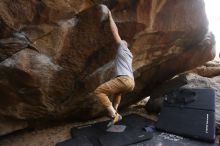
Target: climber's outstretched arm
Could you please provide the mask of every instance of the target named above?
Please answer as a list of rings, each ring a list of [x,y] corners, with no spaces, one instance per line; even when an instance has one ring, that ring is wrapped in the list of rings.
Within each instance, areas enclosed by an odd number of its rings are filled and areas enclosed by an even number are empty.
[[[110,11],[109,10],[109,15],[110,27],[113,34],[114,40],[115,38],[116,43],[120,43],[121,42],[121,38],[118,32],[118,29],[113,19]]]

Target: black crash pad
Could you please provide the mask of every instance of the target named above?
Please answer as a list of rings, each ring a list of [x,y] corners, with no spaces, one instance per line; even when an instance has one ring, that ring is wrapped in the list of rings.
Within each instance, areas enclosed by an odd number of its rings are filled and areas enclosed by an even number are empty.
[[[91,141],[94,146],[116,146],[127,145],[137,143],[152,138],[153,134],[152,132],[146,132],[143,127],[149,126],[147,125],[152,124],[152,121],[147,120],[147,119],[136,114],[130,114],[132,115],[125,116],[118,124],[127,126],[124,132],[120,133],[108,132],[106,131],[107,127],[106,126],[109,121],[98,123],[81,127],[71,128],[71,133],[72,137],[85,136]]]
[[[90,142],[86,136],[79,136],[81,137],[76,137],[72,139],[64,141],[64,142],[57,143],[56,146],[93,146],[91,142]]]
[[[172,134],[156,131],[155,131],[153,135],[153,138],[149,140],[134,144],[130,145],[131,146],[220,146],[219,144],[213,144],[199,141],[187,138],[186,138]],[[59,143],[55,146],[93,146],[91,142],[90,143],[86,137],[80,137],[82,138],[77,137],[72,139],[71,139],[64,142]]]
[[[124,134],[118,133],[109,133],[105,131],[106,129],[106,125],[108,121],[80,127],[72,128],[71,131],[72,139],[59,143],[55,146],[102,146],[100,145],[109,146],[107,145],[114,146],[126,145],[135,146],[220,146],[220,145],[203,142],[179,136],[172,134],[170,134],[156,130],[153,122],[143,117],[136,114],[132,114],[127,116],[123,117],[123,119],[119,124],[127,126]],[[152,132],[145,132],[144,128],[146,128],[147,127],[152,127]],[[139,137],[136,140],[135,137]]]
[[[214,142],[215,138],[215,94],[213,90],[211,89],[191,89],[189,90],[194,92],[196,96],[196,100],[188,104],[174,103],[170,103],[164,102],[160,116],[156,126],[158,129],[166,131],[170,133],[174,133],[180,135],[201,140],[212,142]]]
[[[210,143],[196,140],[179,136],[176,135],[163,132],[155,131],[152,139],[137,144],[133,144],[129,146],[220,146],[219,144]]]

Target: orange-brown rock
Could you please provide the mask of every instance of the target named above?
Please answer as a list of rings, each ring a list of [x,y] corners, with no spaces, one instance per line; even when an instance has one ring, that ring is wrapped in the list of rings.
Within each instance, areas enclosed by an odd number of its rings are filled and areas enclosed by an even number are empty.
[[[130,47],[134,57],[133,63],[136,86],[134,92],[127,94],[123,97],[122,106],[130,105],[149,95],[152,89],[157,85],[179,73],[192,69],[214,58],[215,54],[214,43],[214,36],[208,32],[208,24],[204,7],[204,2],[200,0],[183,0],[179,1],[173,0],[163,0],[159,1],[149,0],[102,0],[72,0],[68,1],[58,0],[2,0],[0,3],[0,22],[1,40],[7,40],[16,32],[24,33],[31,42],[31,45],[39,51],[32,50],[28,48],[20,48],[12,47],[6,48],[1,45],[0,56],[0,99],[0,116],[14,118],[21,120],[60,118],[70,117],[74,119],[88,119],[102,114],[104,110],[99,104],[92,93],[95,88],[100,84],[112,78],[113,61],[116,49],[109,29],[108,20],[105,6],[93,6],[96,4],[104,3],[108,5],[118,26],[121,37],[129,42]]]
[[[210,61],[201,66],[195,68],[195,69],[189,71],[187,72],[195,73],[201,76],[206,77],[210,77],[208,78],[218,76],[220,75],[220,61],[218,60],[212,60],[214,61]]]

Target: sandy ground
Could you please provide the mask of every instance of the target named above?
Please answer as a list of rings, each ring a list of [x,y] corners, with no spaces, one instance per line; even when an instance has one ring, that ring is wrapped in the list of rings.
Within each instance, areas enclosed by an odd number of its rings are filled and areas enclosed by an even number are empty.
[[[33,130],[31,131],[29,130],[17,132],[17,133],[6,136],[0,139],[0,146],[54,146],[56,143],[61,142],[70,138],[71,138],[70,133],[70,129],[73,127],[85,125],[102,121],[109,120],[105,117],[100,118],[96,119],[95,120],[82,123],[68,123],[53,127],[48,128],[41,130]],[[156,116],[152,115],[148,115],[146,111],[142,108],[138,107],[132,107],[121,112],[122,116],[125,115],[132,113],[136,113],[153,120],[156,120],[157,118]]]

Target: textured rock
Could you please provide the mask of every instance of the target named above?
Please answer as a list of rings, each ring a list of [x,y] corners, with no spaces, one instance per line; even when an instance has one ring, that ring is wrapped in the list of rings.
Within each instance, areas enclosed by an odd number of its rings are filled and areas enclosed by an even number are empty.
[[[204,8],[204,2],[200,0],[189,1],[185,0],[178,1],[174,0],[164,0],[158,1],[150,0],[139,0],[135,1],[131,0],[97,0],[93,1],[87,0],[74,0],[70,1],[54,0],[20,0],[16,1],[10,0],[2,0],[0,3],[0,29],[3,33],[0,35],[0,39],[3,40],[12,37],[13,32],[23,32],[32,43],[30,44],[38,50],[38,52],[30,49],[20,49],[18,53],[17,48],[7,51],[1,46],[0,56],[2,61],[0,65],[0,101],[0,116],[28,120],[72,117],[74,119],[88,119],[103,113],[104,109],[101,107],[92,93],[97,86],[102,83],[113,77],[112,71],[115,48],[108,24],[108,17],[106,13],[107,9],[102,6],[93,6],[94,4],[105,3],[110,7],[119,29],[122,38],[129,42],[130,47],[134,57],[134,63],[133,63],[136,85],[134,92],[125,95],[122,102],[122,106],[126,106],[134,103],[149,95],[154,87],[177,74],[194,68],[214,58],[215,54],[214,44],[215,46],[214,36],[208,32],[208,24]]]
[[[216,118],[216,123],[219,128],[220,124],[220,75],[212,78],[203,77],[193,73],[186,73],[178,76],[173,79],[170,80],[157,87],[152,91],[150,100],[149,101],[146,105],[146,109],[151,112],[159,112],[162,106],[162,102],[163,98],[162,97],[167,93],[168,93],[173,90],[177,89],[181,87],[186,88],[210,88],[214,90],[215,92],[216,108],[215,106]]]
[[[1,117],[0,120],[0,135],[4,135],[9,133],[13,131],[15,131],[29,127],[28,126],[28,122],[26,121],[16,119],[12,118],[7,118]]]
[[[206,77],[212,77],[219,76],[220,74],[220,61],[216,60],[212,60],[214,61],[210,61],[201,66],[198,67],[192,70],[188,71],[189,73],[192,72],[190,73],[195,73],[201,76]]]

